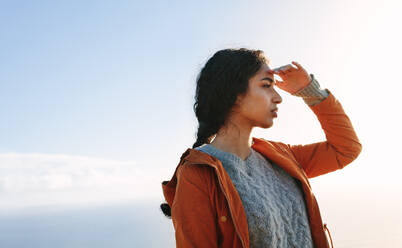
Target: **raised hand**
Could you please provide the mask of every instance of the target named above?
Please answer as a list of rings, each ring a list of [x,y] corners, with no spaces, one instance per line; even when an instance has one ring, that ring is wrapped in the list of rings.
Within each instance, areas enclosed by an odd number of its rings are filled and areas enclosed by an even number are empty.
[[[292,61],[292,64],[296,66],[297,67],[295,67],[290,64],[272,70],[274,74],[278,75],[282,80],[283,81],[277,80],[276,81],[276,86],[283,90],[289,92],[287,93],[293,94],[297,92],[308,85],[310,84],[311,78],[309,74],[307,72],[299,63]]]

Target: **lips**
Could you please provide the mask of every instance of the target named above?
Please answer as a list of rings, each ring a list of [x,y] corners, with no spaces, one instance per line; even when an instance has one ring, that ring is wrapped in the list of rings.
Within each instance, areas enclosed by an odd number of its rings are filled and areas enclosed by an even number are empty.
[[[274,108],[276,109],[271,110],[273,117],[277,117],[278,115],[277,114],[278,108]]]

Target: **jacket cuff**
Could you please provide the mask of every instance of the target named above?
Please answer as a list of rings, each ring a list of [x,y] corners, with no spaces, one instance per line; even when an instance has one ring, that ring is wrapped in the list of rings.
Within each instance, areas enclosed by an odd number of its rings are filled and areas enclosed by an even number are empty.
[[[328,97],[329,93],[328,89],[322,89],[320,88],[320,84],[318,82],[315,78],[313,74],[310,74],[311,78],[311,80],[310,84],[292,95],[296,96],[301,97],[303,98],[304,102],[310,106],[313,106],[319,103]]]

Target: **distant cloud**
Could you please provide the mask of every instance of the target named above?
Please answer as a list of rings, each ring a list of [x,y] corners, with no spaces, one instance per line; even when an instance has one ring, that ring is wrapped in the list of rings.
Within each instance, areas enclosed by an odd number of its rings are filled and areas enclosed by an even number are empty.
[[[0,155],[0,193],[4,196],[0,201],[1,208],[26,207],[39,205],[58,204],[73,204],[93,202],[106,202],[116,200],[133,200],[152,197],[160,188],[158,179],[152,171],[138,165],[133,161],[118,161],[89,157],[58,154],[53,155],[49,154],[34,154],[4,153]]]

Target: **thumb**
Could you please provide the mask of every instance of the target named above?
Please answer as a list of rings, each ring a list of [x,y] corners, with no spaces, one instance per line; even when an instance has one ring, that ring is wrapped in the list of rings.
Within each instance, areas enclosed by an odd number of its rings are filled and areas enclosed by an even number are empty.
[[[284,90],[284,82],[279,80],[276,80],[275,86],[276,86],[281,89]]]
[[[275,80],[277,86],[277,84],[283,84],[284,82],[280,80]]]

